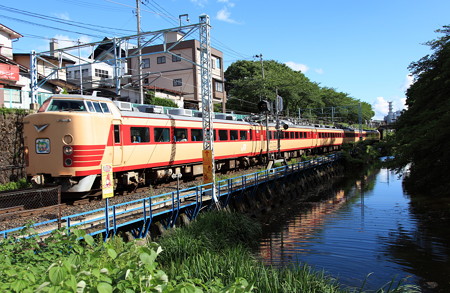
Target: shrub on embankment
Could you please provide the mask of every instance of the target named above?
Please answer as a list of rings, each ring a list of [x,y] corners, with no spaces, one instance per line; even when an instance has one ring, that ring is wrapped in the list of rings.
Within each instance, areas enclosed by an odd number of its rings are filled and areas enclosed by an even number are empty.
[[[158,240],[163,250],[160,256],[160,261],[164,270],[170,278],[176,278],[181,281],[193,279],[205,284],[212,282],[226,285],[244,279],[251,285],[245,289],[250,289],[253,284],[255,292],[342,292],[337,282],[320,272],[314,272],[308,267],[303,265],[280,269],[268,266],[257,260],[250,249],[255,246],[261,234],[260,225],[253,220],[241,214],[216,211],[199,215],[196,221],[185,227],[170,230]]]
[[[69,235],[61,232],[54,233],[42,241],[39,237],[21,238],[12,238],[0,241],[0,292],[98,292],[102,293],[115,292],[203,292],[247,292],[248,283],[241,279],[226,286],[216,282],[210,282],[206,284],[186,278],[182,280],[169,279],[165,272],[160,269],[156,259],[161,251],[157,244],[139,245],[134,241],[126,243],[120,238],[116,237],[105,242],[101,240],[95,241],[90,235],[85,235],[83,231],[73,231]],[[23,233],[30,233],[29,229]],[[80,236],[85,238],[80,240]]]

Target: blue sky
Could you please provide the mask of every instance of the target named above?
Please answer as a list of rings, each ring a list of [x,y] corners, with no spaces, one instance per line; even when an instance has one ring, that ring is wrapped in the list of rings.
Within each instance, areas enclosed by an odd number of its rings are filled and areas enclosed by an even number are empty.
[[[191,23],[198,23],[198,16],[205,13],[210,16],[212,28],[211,32],[212,46],[224,52],[225,67],[237,60],[256,60],[253,55],[262,54],[264,60],[276,60],[304,73],[308,78],[324,87],[332,87],[357,99],[370,103],[376,111],[376,118],[382,118],[387,112],[387,101],[393,101],[394,110],[402,110],[406,90],[412,81],[407,68],[409,64],[430,53],[429,48],[422,44],[439,36],[435,30],[449,24],[450,1],[446,0],[388,0],[289,0],[267,1],[231,0],[142,0],[142,31],[151,31],[174,27],[179,24],[179,15],[188,13]],[[0,7],[0,22],[25,36],[13,44],[15,52],[48,51],[48,39],[55,37],[61,40],[80,40],[84,42],[99,41],[101,36],[113,37],[96,31],[100,25],[116,29],[116,37],[135,34],[136,22],[133,12],[136,0],[1,0]],[[92,29],[88,30],[64,25],[12,11],[4,6],[53,17],[89,24]],[[54,28],[38,26],[37,22]]]

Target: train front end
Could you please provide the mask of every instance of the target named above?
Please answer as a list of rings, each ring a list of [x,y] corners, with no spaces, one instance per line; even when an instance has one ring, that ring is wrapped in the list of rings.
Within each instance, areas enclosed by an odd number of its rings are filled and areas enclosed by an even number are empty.
[[[85,193],[91,191],[99,181],[100,170],[102,162],[112,161],[112,153],[107,146],[111,133],[111,126],[115,116],[120,114],[114,112],[118,110],[111,105],[111,101],[107,99],[88,96],[64,95],[56,95],[44,102],[37,113],[29,115],[24,118],[24,140],[27,178],[36,185],[62,185],[62,192]]]

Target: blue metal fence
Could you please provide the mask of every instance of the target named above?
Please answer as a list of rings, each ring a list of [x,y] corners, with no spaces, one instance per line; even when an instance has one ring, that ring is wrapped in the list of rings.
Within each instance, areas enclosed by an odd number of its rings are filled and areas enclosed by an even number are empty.
[[[69,229],[85,229],[90,235],[103,234],[107,237],[118,232],[119,227],[134,226],[133,235],[138,238],[144,237],[149,231],[150,225],[155,217],[163,218],[166,228],[173,226],[181,211],[185,212],[191,220],[195,218],[202,208],[211,202],[212,184],[205,184],[189,188],[113,205],[110,205],[107,199],[105,207],[76,214],[62,217],[60,221],[56,219],[34,224],[33,228],[40,235],[44,235],[56,230],[60,226]],[[216,183],[216,194],[225,207],[228,203],[231,195],[236,192],[284,177],[290,174],[333,162],[340,158],[340,154],[332,154],[307,161],[301,162],[218,181]],[[19,227],[0,232],[0,237],[6,238],[10,235],[15,235],[25,227]]]

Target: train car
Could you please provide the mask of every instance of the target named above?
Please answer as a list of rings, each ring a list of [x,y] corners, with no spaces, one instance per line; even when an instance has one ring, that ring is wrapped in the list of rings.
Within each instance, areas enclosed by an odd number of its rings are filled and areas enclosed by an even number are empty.
[[[126,187],[149,184],[170,178],[173,173],[182,173],[184,178],[201,175],[203,171],[202,160],[203,137],[201,117],[195,117],[190,109],[174,109],[166,115],[156,107],[147,105],[134,107],[129,103],[119,102],[100,97],[79,95],[55,95],[43,103],[39,111],[24,118],[24,139],[27,177],[33,182],[40,185],[47,184],[60,184],[64,193],[86,193],[100,188],[100,170],[102,164],[113,164],[115,187]],[[264,123],[232,120],[232,116],[221,114],[213,120],[214,130],[214,151],[217,171],[228,170],[263,163],[270,156],[288,158],[297,157],[306,153],[325,152],[338,149],[346,140],[345,130],[329,127],[297,125],[288,122],[281,122],[282,128],[277,130],[275,123],[269,123],[268,130]]]

